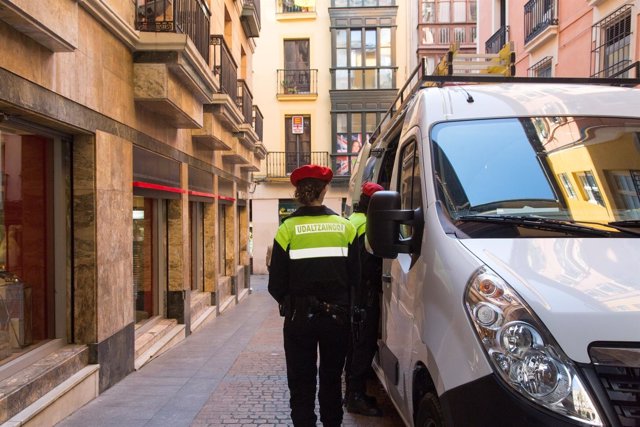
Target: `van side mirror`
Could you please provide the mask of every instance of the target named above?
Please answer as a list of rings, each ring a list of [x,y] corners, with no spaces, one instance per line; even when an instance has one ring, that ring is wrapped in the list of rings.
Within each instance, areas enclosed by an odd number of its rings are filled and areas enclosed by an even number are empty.
[[[415,210],[400,210],[401,203],[400,194],[395,191],[378,191],[372,195],[368,209],[366,235],[369,245],[376,256],[387,258],[396,258],[399,253],[412,253],[419,251],[424,224],[421,207]],[[413,229],[412,237],[405,239],[401,239],[400,224],[412,225]]]

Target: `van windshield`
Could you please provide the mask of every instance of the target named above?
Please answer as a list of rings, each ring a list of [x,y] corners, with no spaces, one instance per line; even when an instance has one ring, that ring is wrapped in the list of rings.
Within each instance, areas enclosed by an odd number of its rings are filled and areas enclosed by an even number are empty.
[[[640,119],[599,117],[554,117],[507,118],[437,123],[431,131],[435,183],[438,197],[454,222],[491,222],[511,225],[521,220],[543,224],[579,224],[612,233],[620,233],[627,229],[637,236],[640,231]]]

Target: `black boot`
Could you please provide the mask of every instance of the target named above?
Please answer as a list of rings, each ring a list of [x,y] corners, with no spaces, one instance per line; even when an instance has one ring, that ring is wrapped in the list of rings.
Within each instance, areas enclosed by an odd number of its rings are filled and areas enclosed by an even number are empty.
[[[370,397],[363,393],[351,393],[347,398],[346,406],[346,410],[351,413],[361,414],[361,415],[378,417],[382,416],[382,411],[377,405],[374,397]]]

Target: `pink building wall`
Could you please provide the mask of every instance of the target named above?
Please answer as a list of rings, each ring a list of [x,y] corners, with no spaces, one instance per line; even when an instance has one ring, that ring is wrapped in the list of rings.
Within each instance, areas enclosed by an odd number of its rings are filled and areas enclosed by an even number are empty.
[[[559,27],[559,31],[557,40],[558,44],[558,56],[553,75],[559,77],[586,77],[591,75],[591,41],[592,33],[591,28],[593,24],[593,9],[586,7],[586,2],[580,7],[572,2],[559,2],[558,11]],[[577,6],[579,10],[575,10]]]
[[[602,2],[597,11],[586,1],[556,1],[558,22],[557,34],[535,48],[531,49],[532,42],[525,50],[524,36],[524,7],[528,0],[506,0],[507,4],[506,11],[507,15],[506,24],[509,28],[508,40],[512,42],[516,53],[516,76],[527,76],[529,68],[546,56],[553,56],[553,77],[587,77],[591,75],[592,28],[595,23],[627,2],[622,0]],[[485,43],[500,27],[499,10],[500,0],[478,0],[478,52],[483,53],[485,49]],[[632,29],[635,42],[632,46],[632,60],[637,61],[640,57],[640,1],[635,0],[632,15]]]

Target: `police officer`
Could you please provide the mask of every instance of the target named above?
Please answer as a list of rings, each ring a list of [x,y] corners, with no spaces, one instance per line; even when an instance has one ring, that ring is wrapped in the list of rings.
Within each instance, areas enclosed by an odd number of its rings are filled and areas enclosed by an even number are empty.
[[[295,427],[316,426],[315,402],[318,350],[320,355],[319,388],[320,419],[325,427],[336,427],[341,425],[343,415],[341,379],[350,336],[350,286],[359,286],[360,277],[359,246],[355,228],[351,223],[322,204],[328,185],[333,175],[331,169],[315,165],[305,165],[293,171],[289,179],[296,188],[294,197],[303,205],[284,220],[278,229],[273,246],[268,287],[269,292],[279,303],[284,320],[283,336],[290,396],[291,418]]]
[[[351,347],[345,368],[346,380],[346,407],[348,412],[369,416],[382,416],[382,412],[377,405],[375,398],[366,394],[366,382],[369,375],[372,370],[371,365],[377,348],[378,328],[380,314],[379,295],[381,291],[382,259],[368,252],[365,247],[366,215],[370,198],[374,193],[384,189],[379,184],[367,182],[362,185],[360,199],[349,219],[356,228],[358,237],[360,241],[361,281],[360,293],[356,296],[359,321],[353,324],[354,330],[352,336]]]

